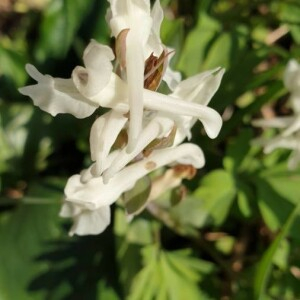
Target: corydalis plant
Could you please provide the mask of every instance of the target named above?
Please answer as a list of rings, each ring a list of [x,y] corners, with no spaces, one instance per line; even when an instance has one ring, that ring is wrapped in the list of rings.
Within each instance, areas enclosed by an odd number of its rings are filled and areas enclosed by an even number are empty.
[[[116,39],[116,57],[110,47],[91,41],[85,50],[83,56],[84,66],[76,66],[70,79],[54,78],[48,75],[42,75],[33,65],[27,65],[26,69],[30,76],[36,80],[37,84],[21,88],[20,92],[31,97],[36,105],[54,116],[59,113],[70,113],[79,118],[87,117],[100,107],[111,109],[95,121],[91,129],[90,138],[91,157],[93,164],[86,170],[71,177],[66,184],[64,202],[60,215],[73,218],[74,222],[70,234],[99,234],[110,224],[110,205],[120,198],[123,193],[133,188],[136,182],[153,171],[171,164],[187,165],[197,169],[203,167],[205,161],[203,153],[199,146],[189,143],[181,144],[186,137],[191,138],[190,130],[197,119],[201,121],[209,137],[215,138],[221,129],[222,119],[218,113],[207,106],[220,84],[224,70],[219,68],[202,73],[180,82],[180,74],[172,71],[168,63],[173,53],[162,44],[159,35],[159,30],[163,15],[159,1],[157,0],[151,11],[149,1],[111,1],[107,16],[113,35]],[[180,185],[183,178],[190,178],[185,172],[168,172],[166,176],[161,177],[169,183],[164,186],[153,184],[149,195],[141,207],[147,207],[147,201],[151,201],[161,194],[157,189],[169,189]],[[168,96],[156,91],[162,80],[168,82],[171,92]]]

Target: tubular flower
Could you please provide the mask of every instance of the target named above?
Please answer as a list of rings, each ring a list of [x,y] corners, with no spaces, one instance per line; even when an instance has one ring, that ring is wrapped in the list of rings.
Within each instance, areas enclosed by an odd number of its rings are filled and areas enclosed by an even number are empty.
[[[38,81],[38,84],[24,87],[19,89],[22,94],[30,96],[33,100],[34,104],[53,115],[60,113],[70,113],[77,117],[81,118],[91,115],[95,110],[99,106],[113,109],[118,112],[124,114],[128,113],[130,108],[128,102],[128,85],[118,75],[112,72],[111,60],[113,59],[113,54],[111,49],[92,40],[84,52],[85,68],[81,67],[76,67],[72,74],[72,79],[62,79],[40,74],[32,65],[27,65],[26,69],[33,78]],[[202,122],[208,134],[211,138],[215,138],[218,134],[222,125],[222,120],[219,114],[214,110],[208,107],[207,104],[219,85],[224,71],[223,69],[216,69],[198,75],[189,79],[182,81],[177,87],[172,94],[166,95],[147,89],[143,89],[144,105],[147,110],[157,111],[163,113],[172,118],[179,116],[186,116],[190,118],[193,123],[197,118]],[[197,80],[201,83],[196,89]],[[131,119],[130,124],[134,123]],[[95,64],[92,63],[94,58]],[[217,75],[213,74],[217,71]]]
[[[222,126],[222,119],[218,112],[207,106],[219,87],[225,69],[218,68],[201,73],[182,81],[179,73],[171,70],[169,60],[173,53],[162,44],[159,35],[163,12],[158,0],[151,9],[149,0],[109,0],[110,8],[106,16],[113,34],[116,39],[116,47],[114,53],[111,48],[92,40],[86,48],[83,55],[83,66],[76,66],[69,79],[54,78],[49,75],[43,75],[32,65],[26,65],[27,72],[37,83],[20,89],[21,93],[32,98],[35,105],[54,116],[60,113],[69,113],[78,118],[90,117],[100,106],[109,110],[96,119],[91,128],[89,141],[92,164],[89,168],[69,178],[65,188],[65,196],[60,216],[73,219],[73,225],[70,231],[70,235],[100,234],[110,223],[110,206],[121,197],[123,193],[133,188],[137,181],[157,169],[176,164],[185,165],[183,168],[195,170],[204,166],[205,161],[203,153],[199,146],[189,143],[182,144],[183,140],[191,137],[191,128],[197,120],[201,122],[209,138],[216,138]],[[164,177],[166,184],[155,183],[147,201],[151,201],[161,194],[163,188],[170,189],[181,184],[182,178],[190,178],[185,171],[180,175],[169,169]],[[157,91],[162,79],[169,85],[171,92],[167,96]]]
[[[145,61],[152,54],[156,57],[160,56],[164,49],[160,37],[160,28],[163,17],[163,11],[158,0],[156,1],[152,9],[150,7],[150,1],[146,0],[137,1],[135,0],[108,0],[110,7],[107,14],[107,19],[112,31],[112,35],[117,39],[117,47],[119,40],[121,45],[117,48],[117,52],[120,62],[121,71],[124,71],[126,80],[128,85],[128,92],[130,111],[129,136],[128,147],[128,152],[132,151],[142,130],[142,114],[144,105],[143,96]],[[167,68],[166,82],[173,88],[172,80],[180,80],[178,74],[172,72],[170,68]]]
[[[113,203],[125,192],[133,188],[138,179],[159,168],[174,162],[183,160],[196,168],[201,168],[204,164],[204,156],[202,151],[197,145],[185,143],[174,148],[155,150],[150,156],[132,164],[124,168],[119,172],[106,184],[105,184],[102,176],[98,177],[94,176],[94,165],[80,174],[74,175],[69,179],[65,188],[65,198],[63,206],[61,210],[60,215],[64,217],[73,217],[74,224],[70,232],[71,235],[75,233],[79,235],[94,234],[100,233],[109,225],[110,217],[109,206]],[[90,224],[87,219],[91,218],[94,224]]]
[[[278,148],[290,149],[292,152],[288,161],[288,169],[295,169],[298,165],[300,161],[300,66],[295,59],[291,59],[288,63],[284,73],[283,81],[285,86],[290,93],[289,101],[294,114],[289,116],[276,117],[268,120],[262,119],[255,120],[251,123],[255,126],[270,128],[274,128],[279,130],[279,134],[273,138],[269,139],[259,138],[255,139],[253,143],[264,147],[264,152],[269,153]]]

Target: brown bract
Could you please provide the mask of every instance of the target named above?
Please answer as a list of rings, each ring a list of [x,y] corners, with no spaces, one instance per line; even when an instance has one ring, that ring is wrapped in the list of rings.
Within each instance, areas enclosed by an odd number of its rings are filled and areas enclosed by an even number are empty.
[[[195,177],[196,173],[197,173],[197,169],[191,165],[187,165],[179,164],[173,167],[173,168],[175,175],[181,178],[188,179],[190,180]]]
[[[154,150],[166,148],[172,146],[174,141],[177,129],[176,125],[175,127],[174,125],[173,127],[169,134],[165,137],[159,139],[155,139],[147,145],[147,146],[143,151],[143,155],[146,157],[148,157],[152,152]]]
[[[167,66],[168,54],[166,50],[164,50],[159,57],[154,56],[153,53],[148,58],[145,63],[144,78],[144,88],[149,90],[156,91],[160,84],[163,76],[165,72],[166,66]]]

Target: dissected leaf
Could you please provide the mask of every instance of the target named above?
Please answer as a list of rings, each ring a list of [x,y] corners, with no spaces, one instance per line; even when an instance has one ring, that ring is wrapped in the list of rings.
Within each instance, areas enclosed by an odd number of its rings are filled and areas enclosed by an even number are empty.
[[[144,263],[144,267],[137,275],[133,284],[133,287],[128,299],[133,300],[157,299],[166,300],[179,300],[184,298],[189,299],[211,299],[200,290],[197,283],[201,280],[201,270],[203,266],[201,261],[191,257],[188,252],[167,252],[159,249],[155,246],[149,246],[143,250]],[[206,266],[206,271],[210,272],[214,269],[207,270],[208,263]]]

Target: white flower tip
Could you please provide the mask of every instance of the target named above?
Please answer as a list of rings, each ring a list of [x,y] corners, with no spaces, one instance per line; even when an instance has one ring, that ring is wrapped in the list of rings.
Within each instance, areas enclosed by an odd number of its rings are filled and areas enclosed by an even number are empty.
[[[130,154],[131,153],[133,152],[137,144],[138,140],[138,139],[130,137],[130,134],[129,137],[128,143],[126,149],[126,153]]]
[[[40,73],[34,65],[30,64],[26,64],[25,67],[26,72],[28,73],[30,77],[31,77],[39,83],[39,82],[43,82],[47,81],[47,76],[44,75]]]
[[[288,62],[287,66],[287,70],[291,71],[295,71],[296,70],[300,67],[297,61],[298,60],[292,59],[291,58]]]
[[[207,134],[211,139],[215,139],[218,136],[222,126],[223,122],[222,118],[218,112],[212,109],[211,108],[211,113],[210,111],[211,116],[210,118],[206,118],[205,121],[203,118],[199,119],[202,121],[204,127]]]
[[[19,93],[20,93],[25,96],[29,96],[28,88],[26,87],[20,87],[22,88],[18,88]]]
[[[227,69],[223,68],[220,67],[217,71],[217,75],[221,77],[222,78],[226,70]]]

